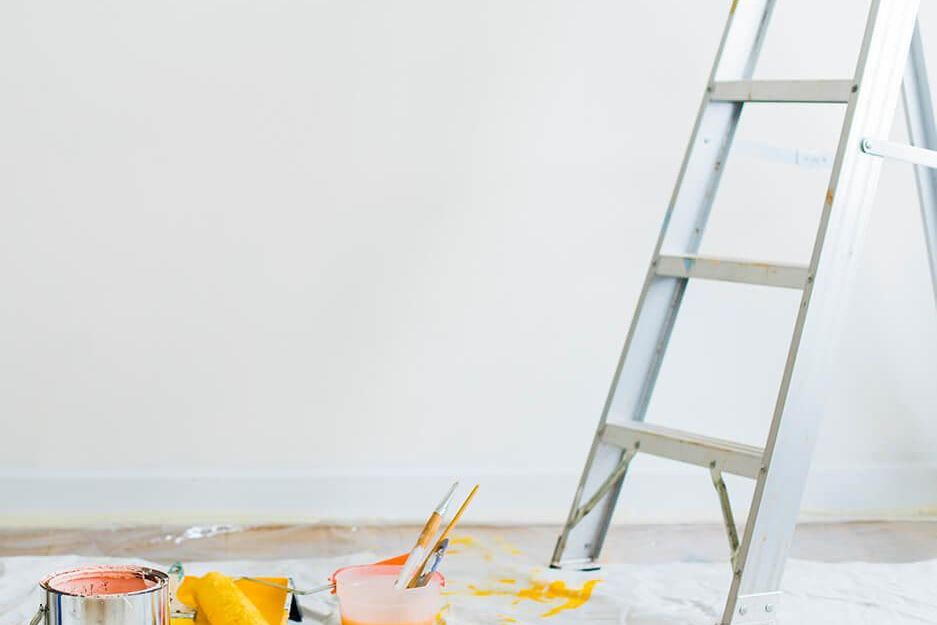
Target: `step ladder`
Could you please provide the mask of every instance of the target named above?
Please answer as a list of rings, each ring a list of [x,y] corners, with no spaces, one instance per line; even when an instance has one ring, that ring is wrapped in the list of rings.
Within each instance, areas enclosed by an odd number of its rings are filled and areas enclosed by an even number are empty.
[[[790,546],[820,420],[832,346],[845,301],[866,216],[873,201],[883,156],[914,162],[934,287],[937,296],[937,172],[937,135],[917,20],[919,0],[872,0],[854,77],[843,80],[751,80],[775,0],[733,0],[712,72],[621,357],[569,515],[552,557],[552,567],[595,568],[630,461],[638,452],[708,468],[720,502],[730,547],[733,576],[720,624],[776,623],[781,577]],[[689,279],[715,280],[801,290],[802,297],[770,428],[764,449],[643,423],[645,414]],[[811,259],[805,265],[775,264],[698,256],[700,243],[743,106],[748,103],[841,103],[847,108]],[[739,537],[723,474],[743,475],[756,483],[743,535]],[[902,87],[911,147],[886,141]]]

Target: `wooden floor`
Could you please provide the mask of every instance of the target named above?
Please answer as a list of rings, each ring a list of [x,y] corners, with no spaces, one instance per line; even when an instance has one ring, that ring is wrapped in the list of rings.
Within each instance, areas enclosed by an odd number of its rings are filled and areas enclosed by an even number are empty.
[[[76,554],[90,556],[126,556],[161,562],[230,559],[266,559],[319,557],[361,552],[391,555],[405,551],[416,535],[418,528],[395,526],[343,527],[329,526],[266,526],[243,528],[224,526],[208,526],[193,528],[139,527],[128,528],[56,530],[0,530],[0,555]],[[937,522],[876,522],[872,523],[805,524],[798,528],[793,547],[793,557],[821,561],[902,562],[937,558]],[[656,563],[674,561],[718,561],[726,559],[728,550],[723,527],[714,525],[617,526],[610,532],[603,558],[613,562]],[[504,541],[519,549],[531,562],[548,563],[558,531],[557,527],[469,527],[460,530],[481,540]]]

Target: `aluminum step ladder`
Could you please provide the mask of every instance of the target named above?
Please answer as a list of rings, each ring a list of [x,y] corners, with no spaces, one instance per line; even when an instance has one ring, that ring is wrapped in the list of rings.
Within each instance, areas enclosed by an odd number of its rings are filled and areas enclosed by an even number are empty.
[[[937,172],[937,134],[917,23],[919,0],[872,0],[854,77],[843,80],[751,80],[775,0],[733,0],[712,72],[622,354],[568,518],[552,558],[553,567],[595,568],[630,461],[639,452],[708,468],[720,502],[731,551],[732,577],[721,624],[775,623],[778,609],[780,581],[794,530],[821,415],[832,346],[843,310],[864,223],[874,198],[883,156],[914,162],[933,279],[937,296]],[[716,280],[801,290],[802,298],[765,448],[761,448],[643,423],[645,414],[687,284],[690,279]],[[698,256],[699,245],[744,104],[753,103],[841,103],[847,108],[811,259],[805,265],[782,265]],[[739,537],[723,474],[743,476],[756,482],[744,533]],[[886,141],[902,85],[911,147]]]

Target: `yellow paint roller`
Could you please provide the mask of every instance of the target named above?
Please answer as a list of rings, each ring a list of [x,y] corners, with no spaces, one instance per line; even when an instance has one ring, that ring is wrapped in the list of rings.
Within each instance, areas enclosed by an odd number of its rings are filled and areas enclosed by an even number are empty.
[[[261,612],[235,584],[230,578],[216,572],[211,572],[198,579],[193,589],[194,599],[197,605],[198,615],[197,622],[206,620],[212,625],[269,625],[267,620]]]
[[[262,615],[267,625],[286,625],[290,602],[289,578],[265,577],[263,578],[241,578],[233,580],[233,584]],[[208,618],[203,609],[199,610],[199,604],[204,601],[211,603],[215,600],[209,595],[231,596],[231,590],[227,583],[214,583],[208,586],[199,595],[199,589],[202,585],[203,577],[186,576],[176,591],[175,598],[187,608],[197,613],[196,618],[173,618],[170,625],[217,625]],[[226,577],[218,573],[214,573],[215,576]]]

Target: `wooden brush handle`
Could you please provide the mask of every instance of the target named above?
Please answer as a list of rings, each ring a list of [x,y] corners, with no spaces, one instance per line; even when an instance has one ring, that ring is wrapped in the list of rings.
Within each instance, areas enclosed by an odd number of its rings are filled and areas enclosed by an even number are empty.
[[[440,525],[442,518],[438,513],[433,512],[431,516],[425,525],[420,534],[416,543],[418,546],[426,548],[435,536]]]

